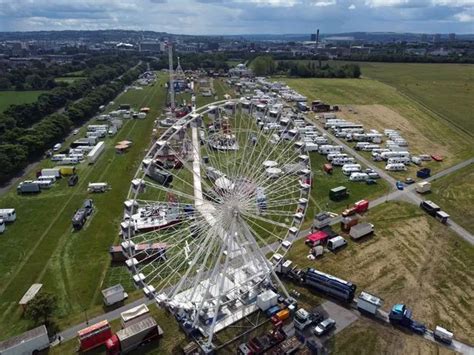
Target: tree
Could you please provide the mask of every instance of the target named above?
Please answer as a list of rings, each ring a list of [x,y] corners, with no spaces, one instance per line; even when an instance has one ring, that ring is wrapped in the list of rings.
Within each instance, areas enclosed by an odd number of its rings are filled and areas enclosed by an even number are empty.
[[[0,90],[7,90],[11,89],[12,84],[11,83],[9,79],[5,77],[0,77]]]
[[[48,324],[57,307],[57,300],[55,296],[49,293],[45,292],[41,292],[28,303],[25,315],[27,318],[33,320],[35,324],[42,324],[40,323]]]
[[[272,57],[268,56],[260,56],[258,57],[257,57],[252,61],[251,66],[253,71],[256,76],[261,76],[270,75],[274,73],[276,69],[276,65]]]

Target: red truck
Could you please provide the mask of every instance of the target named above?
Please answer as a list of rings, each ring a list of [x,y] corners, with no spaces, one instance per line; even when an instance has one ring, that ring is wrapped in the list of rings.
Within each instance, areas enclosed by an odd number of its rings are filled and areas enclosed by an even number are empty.
[[[79,350],[84,352],[95,348],[104,344],[113,334],[110,325],[107,320],[105,320],[100,322],[81,330],[78,332],[79,346]]]
[[[107,350],[107,354],[112,355],[126,354],[127,353],[154,339],[162,337],[163,331],[153,318],[149,317],[122,329],[108,339],[105,344]]]
[[[342,214],[343,217],[347,217],[353,215],[357,213],[362,213],[368,210],[369,206],[369,201],[367,200],[362,200],[355,202],[353,207],[346,209]]]

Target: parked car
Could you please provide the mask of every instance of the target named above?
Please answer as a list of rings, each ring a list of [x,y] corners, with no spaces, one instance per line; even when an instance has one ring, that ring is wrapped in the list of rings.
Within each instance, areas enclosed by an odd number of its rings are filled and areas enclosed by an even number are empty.
[[[92,214],[94,208],[93,201],[92,199],[86,199],[84,202],[83,207],[86,212],[86,215],[89,216]]]
[[[314,329],[314,334],[318,336],[321,336],[325,334],[335,327],[336,321],[330,318],[328,318],[318,324]]]
[[[377,181],[373,179],[368,179],[367,181],[366,179],[366,184],[368,185],[372,185],[377,184]]]
[[[71,175],[68,179],[68,186],[75,186],[77,184],[78,180],[78,175],[76,174]]]
[[[400,190],[404,190],[404,186],[403,182],[399,181],[397,181],[396,184],[397,189]]]
[[[79,129],[74,129],[72,132],[73,135],[77,135],[79,133]]]
[[[405,180],[405,184],[407,184],[407,185],[415,183],[415,180],[413,178],[409,177],[408,176]]]

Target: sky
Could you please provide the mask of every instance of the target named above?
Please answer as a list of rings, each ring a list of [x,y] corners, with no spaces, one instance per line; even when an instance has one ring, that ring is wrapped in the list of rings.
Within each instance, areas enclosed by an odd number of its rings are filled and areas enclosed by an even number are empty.
[[[356,31],[376,31],[434,33],[474,33],[474,0],[80,0],[0,0],[0,31],[71,30],[122,29],[141,30],[150,30],[180,34],[280,34],[313,33],[317,27],[324,33],[338,33]]]

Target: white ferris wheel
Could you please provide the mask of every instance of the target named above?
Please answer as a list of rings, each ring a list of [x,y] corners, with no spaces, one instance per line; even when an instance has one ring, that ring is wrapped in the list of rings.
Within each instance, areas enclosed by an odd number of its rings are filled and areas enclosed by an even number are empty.
[[[298,234],[306,213],[311,182],[308,156],[303,154],[289,127],[282,126],[282,107],[272,113],[268,105],[257,105],[245,100],[218,101],[197,109],[169,126],[148,152],[133,180],[125,205],[124,219],[121,224],[122,248],[135,282],[147,295],[172,311],[186,328],[200,331],[209,346],[215,333],[256,310],[255,300],[258,294],[270,287],[278,288],[288,298],[287,292],[275,274],[271,256],[284,255]],[[162,123],[168,126],[169,119]]]

